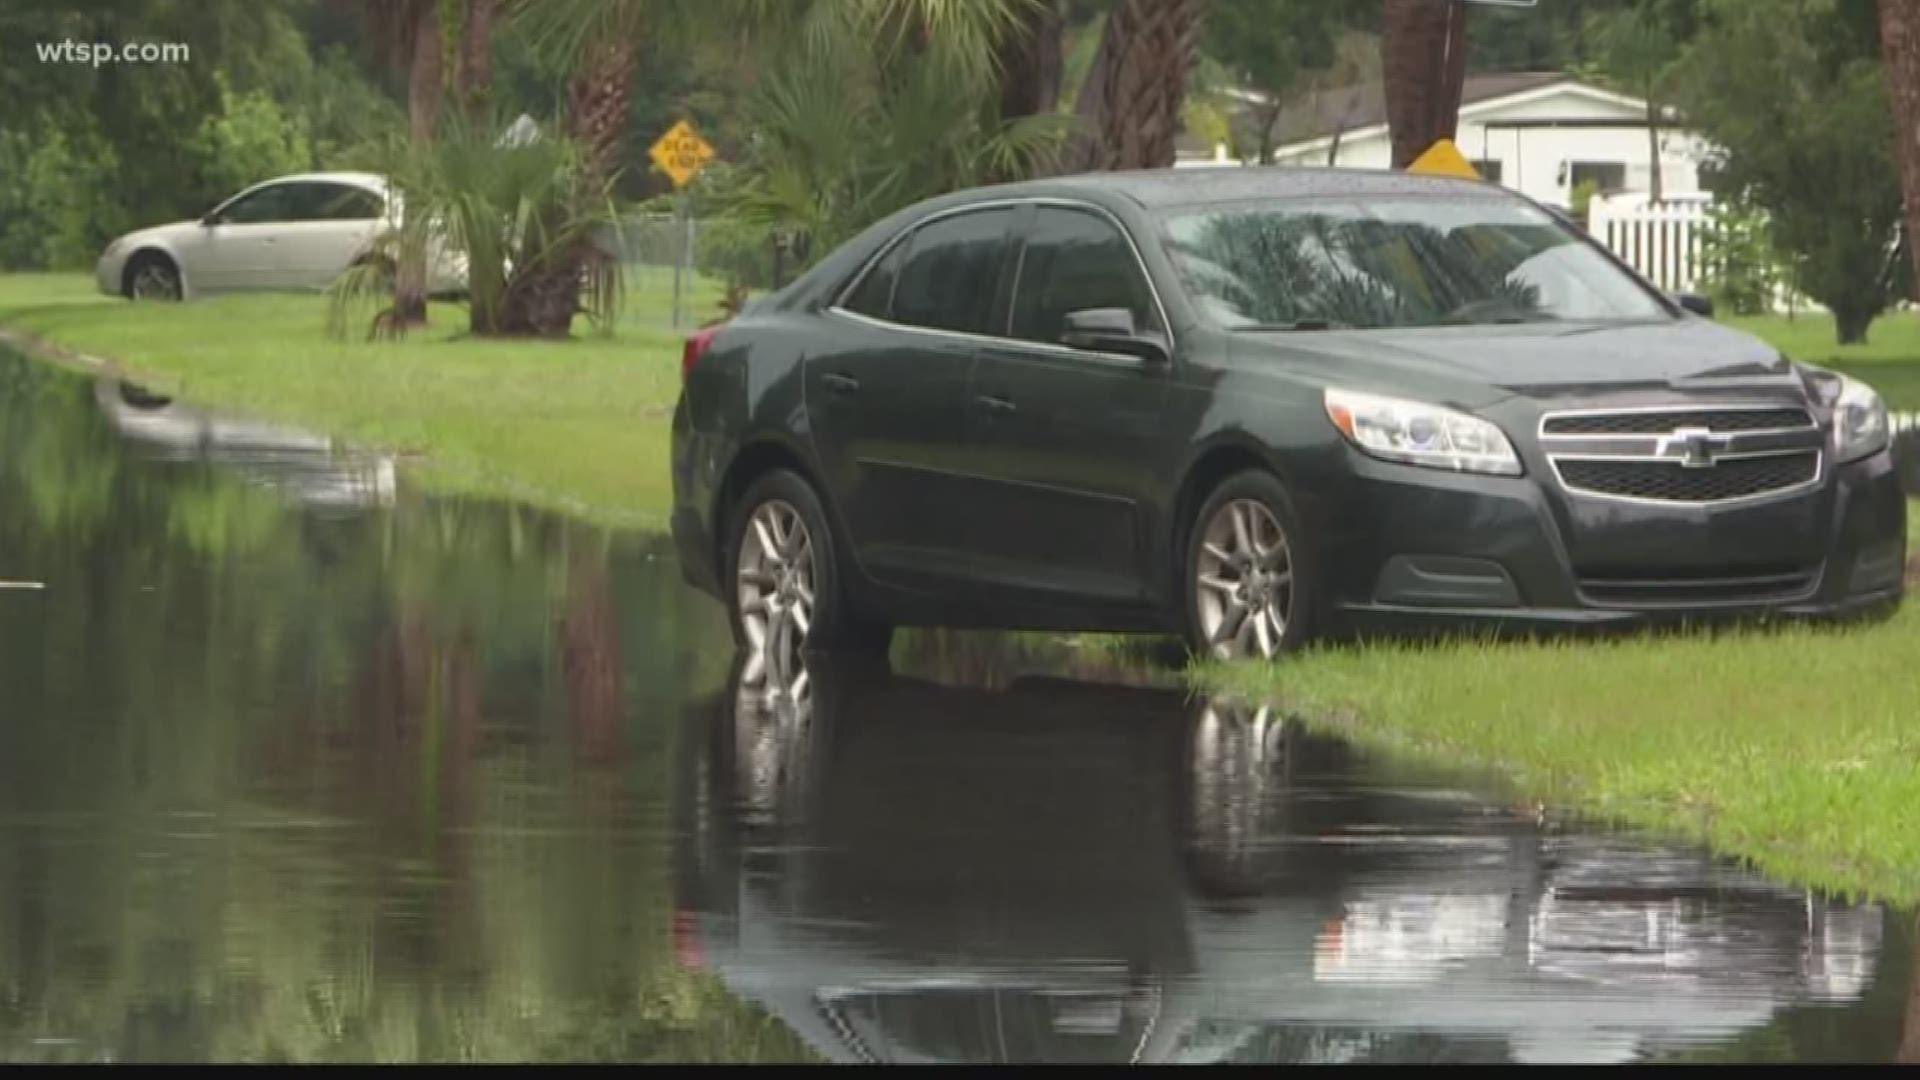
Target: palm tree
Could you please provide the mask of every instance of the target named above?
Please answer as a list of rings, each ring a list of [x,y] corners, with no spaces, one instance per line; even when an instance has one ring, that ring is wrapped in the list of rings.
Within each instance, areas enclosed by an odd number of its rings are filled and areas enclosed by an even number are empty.
[[[1102,170],[1171,166],[1175,157],[1175,141],[1181,128],[1187,74],[1196,57],[1198,32],[1205,0],[1122,0],[1109,16],[1097,52],[1075,105],[1082,128],[1068,157],[1068,167]]]
[[[1903,184],[1905,235],[1910,238],[1920,238],[1920,7],[1907,0],[1880,0],[1879,7],[1882,46],[1890,85],[1890,95],[1898,141],[1898,150]],[[1916,279],[1920,281],[1920,241],[1910,241],[1907,245],[1916,267]],[[1920,1014],[1916,1014],[1916,1027],[1920,1029]],[[1915,1045],[1920,1047],[1920,1034],[1916,1034]]]
[[[350,270],[333,286],[330,319],[332,331],[343,334],[360,301],[386,292],[381,266],[409,254],[458,252],[466,256],[471,332],[480,335],[564,335],[585,294],[585,312],[604,327],[612,323],[620,284],[619,265],[611,259],[583,260],[558,296],[553,293],[552,268],[579,251],[593,248],[593,238],[617,221],[610,197],[610,180],[588,160],[588,150],[564,136],[516,142],[504,138],[500,122],[454,113],[443,119],[439,135],[427,144],[397,143],[386,154],[385,168],[406,204],[396,230],[378,240],[373,261]],[[391,312],[376,317],[375,330],[392,328]],[[542,323],[540,316],[561,309],[565,318]]]
[[[405,63],[408,75],[409,136],[417,149],[423,150],[435,137],[448,89],[447,40],[440,17],[447,13],[461,20],[455,30],[459,45],[453,57],[453,89],[460,106],[470,115],[483,108],[490,88],[492,28],[499,0],[466,0],[462,3],[444,4],[437,0],[361,0],[361,13],[377,49],[393,63]],[[394,301],[386,321],[397,330],[426,322],[426,252],[402,248],[394,253],[393,285]]]
[[[952,60],[956,78],[965,79],[994,70],[999,42],[1007,35],[1021,9],[1037,5],[1038,0],[538,0],[517,9],[532,37],[550,52],[570,58],[574,68],[567,90],[564,129],[584,151],[588,179],[609,178],[623,137],[640,44],[649,36],[710,34],[732,38],[743,44],[778,42],[789,55],[794,45],[815,55],[856,35],[864,48],[882,57],[921,53],[936,45]],[[564,334],[575,310],[576,284],[601,254],[592,244],[583,243],[530,274],[518,300],[532,306],[521,319],[542,334]],[[824,101],[823,119],[839,112],[838,102]]]
[[[1051,158],[1067,132],[1067,119],[1051,111],[1004,119],[1004,99],[989,39],[958,33],[924,33],[847,16],[841,0],[828,0],[792,38],[797,44],[770,55],[761,86],[746,100],[745,113],[755,137],[737,166],[720,175],[712,197],[734,220],[787,233],[800,254],[825,251],[874,220],[911,203],[957,187],[1026,175]]]
[[[1394,168],[1405,168],[1440,139],[1451,139],[1456,132],[1466,64],[1465,5],[1458,0],[1386,0],[1383,17],[1384,85]]]

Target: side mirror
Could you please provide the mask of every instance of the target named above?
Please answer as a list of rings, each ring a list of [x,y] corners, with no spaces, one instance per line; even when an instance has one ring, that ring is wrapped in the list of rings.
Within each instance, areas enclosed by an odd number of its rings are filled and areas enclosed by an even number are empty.
[[[221,223],[221,219],[216,212],[210,211],[199,220],[199,224],[204,227],[213,227]]]
[[[1686,311],[1704,318],[1713,318],[1716,307],[1710,297],[1694,293],[1676,293],[1671,296],[1672,301]]]
[[[1166,362],[1169,358],[1166,345],[1156,336],[1143,333],[1136,328],[1132,312],[1125,308],[1092,308],[1067,313],[1061,342],[1073,348],[1127,355],[1151,362]]]

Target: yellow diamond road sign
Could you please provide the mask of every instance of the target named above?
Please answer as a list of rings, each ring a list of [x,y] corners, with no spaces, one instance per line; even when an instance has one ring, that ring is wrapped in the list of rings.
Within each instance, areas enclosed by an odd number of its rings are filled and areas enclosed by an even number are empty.
[[[650,148],[649,154],[656,166],[671,178],[676,188],[686,186],[715,154],[713,147],[704,140],[687,121],[679,121]]]
[[[1445,176],[1476,180],[1483,179],[1478,172],[1460,151],[1452,140],[1442,138],[1410,164],[1407,171],[1417,174]]]

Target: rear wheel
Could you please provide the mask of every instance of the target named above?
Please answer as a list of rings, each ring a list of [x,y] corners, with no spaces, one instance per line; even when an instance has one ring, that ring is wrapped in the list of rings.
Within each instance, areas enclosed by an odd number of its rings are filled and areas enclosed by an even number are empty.
[[[798,664],[801,652],[848,643],[866,643],[885,632],[854,622],[846,611],[840,588],[836,547],[821,501],[806,480],[789,470],[774,470],[756,479],[736,505],[727,553],[729,608],[737,645],[753,655],[762,655],[782,667]]]
[[[1291,499],[1280,481],[1268,473],[1250,470],[1227,478],[1202,505],[1189,532],[1186,561],[1187,583],[1186,610],[1188,644],[1195,654],[1214,659],[1272,658],[1299,649],[1311,636],[1315,596],[1310,555]]]
[[[178,268],[167,256],[154,252],[142,252],[131,259],[123,278],[123,292],[131,300],[161,300],[176,301],[182,299],[182,286]]]

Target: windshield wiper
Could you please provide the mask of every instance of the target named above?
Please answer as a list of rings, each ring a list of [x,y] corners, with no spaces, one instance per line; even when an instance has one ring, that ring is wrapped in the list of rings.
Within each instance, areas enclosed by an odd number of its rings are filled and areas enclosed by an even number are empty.
[[[1240,325],[1229,328],[1234,332],[1300,332],[1345,330],[1354,329],[1350,324],[1334,320],[1315,318],[1286,323],[1267,323]]]

